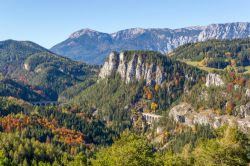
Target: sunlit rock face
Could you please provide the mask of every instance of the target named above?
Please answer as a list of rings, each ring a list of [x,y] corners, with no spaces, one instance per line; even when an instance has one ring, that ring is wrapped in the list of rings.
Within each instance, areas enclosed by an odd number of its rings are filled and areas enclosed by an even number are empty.
[[[246,105],[241,105],[236,108],[236,110],[238,114],[241,118],[246,118],[250,117],[250,104],[244,104]]]
[[[206,77],[206,85],[207,87],[214,86],[223,86],[224,84],[223,80],[222,80],[220,75],[212,73],[209,73]]]
[[[156,63],[150,62],[145,62],[145,57],[141,57],[143,56],[135,54],[129,57],[130,58],[126,57],[126,56],[124,52],[119,53],[112,52],[107,59],[104,64],[99,74],[99,78],[102,79],[112,75],[113,74],[119,74],[123,80],[127,83],[128,83],[134,80],[145,80],[148,85],[154,84],[158,84],[161,85],[165,79],[164,72],[162,69],[162,66],[157,65]]]
[[[246,92],[246,96],[249,97],[250,97],[250,89],[247,89]]]
[[[30,68],[29,64],[26,64],[26,62],[23,66],[25,70],[29,71],[30,69]]]
[[[113,71],[114,72],[117,68],[118,62],[117,63],[118,56],[115,52],[111,52],[107,60],[104,64],[100,72],[99,76],[100,78],[104,78],[111,75]]]
[[[242,131],[246,133],[250,131],[250,106],[248,105],[243,105],[239,107],[239,116],[221,115],[216,115],[212,109],[205,109],[201,111],[197,112],[190,104],[186,103],[180,103],[172,108],[169,113],[169,116],[173,118],[175,121],[191,127],[197,125],[195,124],[205,125],[209,125],[215,128],[217,128],[223,126],[223,125],[236,126]]]

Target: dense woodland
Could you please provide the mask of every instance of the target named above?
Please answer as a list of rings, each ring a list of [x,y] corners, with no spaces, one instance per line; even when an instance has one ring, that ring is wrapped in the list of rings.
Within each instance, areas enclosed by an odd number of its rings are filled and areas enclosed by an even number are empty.
[[[190,103],[196,108],[196,110],[209,108],[213,109],[216,113],[221,115],[225,114],[237,116],[241,117],[240,109],[239,107],[243,105],[250,105],[250,98],[245,94],[250,87],[250,83],[249,76],[247,75],[240,74],[235,66],[231,65],[234,67],[227,67],[225,71],[222,74],[224,82],[225,82],[225,86],[218,86],[206,87],[205,84],[204,79],[195,85],[189,93],[185,93],[182,97],[183,101]]]
[[[250,88],[249,74],[239,72],[238,64],[241,60],[237,54],[248,57],[248,39],[228,41],[212,41],[195,44],[189,44],[178,48],[174,54],[178,56],[177,60],[152,51],[126,51],[128,60],[135,54],[143,54],[145,61],[149,63],[153,62],[162,67],[167,74],[166,79],[162,85],[153,84],[148,86],[144,80],[136,80],[126,84],[117,73],[100,81],[97,75],[100,67],[72,61],[50,52],[34,43],[10,41],[0,42],[0,60],[9,62],[5,64],[0,63],[0,165],[7,166],[23,165],[54,166],[64,165],[81,166],[93,165],[122,166],[174,165],[178,166],[189,165],[226,165],[231,166],[240,165],[244,166],[250,164],[250,146],[249,133],[243,133],[235,126],[225,126],[215,129],[207,125],[197,125],[192,128],[176,122],[167,115],[172,106],[184,101],[190,103],[198,111],[204,108],[212,109],[221,115],[227,115],[239,117],[238,106],[249,104],[249,99],[245,95],[246,89]],[[224,58],[225,52],[232,52],[231,58],[236,62],[230,62],[225,69],[218,72],[226,85],[222,87],[205,87],[205,78],[208,72],[179,61],[179,58],[197,60],[195,56],[202,49],[204,53],[201,59],[206,57],[207,51],[211,51],[212,58]],[[160,121],[149,125],[142,115],[143,112],[162,115]],[[62,103],[57,106],[33,106],[28,102],[35,101],[46,101],[57,100]],[[207,96],[206,100],[200,97],[204,92]]]
[[[88,65],[84,63],[78,62],[73,61],[69,59],[55,54],[36,44],[31,42],[21,41],[8,40],[0,42],[0,79],[3,82],[10,79],[25,87],[26,91],[29,95],[25,96],[21,95],[15,95],[27,101],[42,101],[45,99],[55,101],[57,100],[60,93],[67,89],[67,88],[82,82],[86,79],[91,77],[97,72],[98,68],[97,66]],[[1,92],[2,96],[7,96],[14,91],[11,87],[10,83],[4,85],[3,84],[4,88]],[[31,89],[29,93],[27,89]],[[35,97],[34,92],[36,95]]]
[[[46,100],[50,100],[47,97],[35,92],[32,88],[31,86],[23,84],[23,83],[15,81],[11,79],[2,79],[4,80],[0,80],[0,96],[11,96],[22,99],[28,101],[33,101]],[[39,92],[39,89],[36,90]]]
[[[211,40],[203,42],[193,43],[187,44],[179,47],[171,53],[168,55],[176,59],[185,60],[198,61],[202,64],[208,67],[222,69],[231,64],[231,60],[235,62],[237,66],[249,66],[250,64],[250,38],[245,38],[247,39],[224,40],[223,41],[219,40]]]
[[[51,108],[38,108],[34,109],[22,102],[12,98],[3,98],[1,102],[9,102],[13,104],[5,106],[5,110],[18,110],[18,111],[4,114],[0,120],[1,127],[0,144],[1,142],[0,153],[0,163],[3,165],[96,165],[202,165],[205,163],[211,165],[246,165],[249,161],[248,156],[250,149],[249,141],[247,135],[240,132],[235,128],[225,127],[215,130],[207,126],[197,126],[193,129],[183,126],[178,125],[170,119],[162,119],[159,125],[164,126],[166,132],[162,135],[157,136],[163,139],[157,143],[151,143],[155,138],[155,131],[151,130],[145,131],[139,130],[133,127],[122,132],[120,136],[109,128],[107,128],[103,122],[93,119],[89,119],[84,115],[76,115],[68,108],[63,110]]]
[[[119,74],[114,74],[108,78],[101,80],[89,87],[85,89],[80,93],[77,93],[77,88],[71,88],[66,92],[69,94],[75,92],[75,97],[70,102],[77,107],[78,106],[81,111],[91,113],[97,114],[98,117],[103,119],[108,122],[109,125],[119,132],[130,126],[131,126],[131,109],[138,107],[143,107],[149,111],[147,112],[158,113],[164,112],[176,101],[177,101],[184,91],[184,90],[190,89],[200,80],[202,76],[205,76],[205,72],[181,62],[170,59],[159,53],[151,51],[127,51],[125,54],[126,61],[129,61],[135,53],[137,56],[142,55],[144,62],[150,63],[154,63],[161,66],[168,75],[166,75],[166,81],[161,85],[146,85],[145,80],[140,80],[134,81],[127,85],[121,78]]]

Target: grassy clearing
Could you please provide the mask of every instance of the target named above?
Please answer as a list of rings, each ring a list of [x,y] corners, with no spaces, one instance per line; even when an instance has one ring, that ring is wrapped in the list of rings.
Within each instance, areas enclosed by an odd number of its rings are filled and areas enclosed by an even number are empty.
[[[246,66],[245,68],[247,71],[243,72],[246,74],[250,74],[250,66]]]
[[[204,70],[208,72],[219,71],[223,70],[222,69],[218,69],[207,67],[201,64],[200,61],[182,61],[185,63],[189,65],[190,65],[200,68],[202,70]]]
[[[208,72],[221,71],[224,69],[218,69],[207,67],[201,64],[200,61],[193,61],[188,60],[184,61],[181,61],[189,65],[191,65],[195,67],[198,67],[199,69],[204,70]],[[246,74],[250,74],[250,66],[247,66],[243,68],[245,68],[247,70],[243,73]]]

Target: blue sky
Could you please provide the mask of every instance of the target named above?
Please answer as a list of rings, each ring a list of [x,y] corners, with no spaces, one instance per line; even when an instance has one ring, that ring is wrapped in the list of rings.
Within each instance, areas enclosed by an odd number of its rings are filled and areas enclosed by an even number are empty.
[[[49,48],[58,43],[64,40],[73,32],[83,28],[89,28],[100,31],[109,33],[124,29],[135,27],[150,28],[177,28],[198,25],[205,25],[213,23],[240,22],[250,22],[250,0],[0,0],[0,40],[12,39],[19,40],[31,40],[47,48]]]

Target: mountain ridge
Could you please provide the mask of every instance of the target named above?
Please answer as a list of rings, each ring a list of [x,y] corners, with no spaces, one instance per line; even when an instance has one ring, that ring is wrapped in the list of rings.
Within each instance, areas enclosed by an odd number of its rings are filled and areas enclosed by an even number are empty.
[[[205,41],[211,39],[228,39],[243,38],[250,37],[250,22],[233,22],[235,23],[216,24],[212,24],[205,26],[192,26],[184,28],[171,29],[167,28],[132,28],[118,31],[113,33],[109,33],[99,32],[88,28],[77,31],[71,34],[68,39],[52,47],[50,50],[56,53],[70,58],[74,60],[79,60],[84,61],[91,64],[102,64],[105,60],[106,56],[112,51],[133,50],[147,50],[158,51],[162,53],[167,53],[180,46],[187,43],[192,43],[200,41]]]

